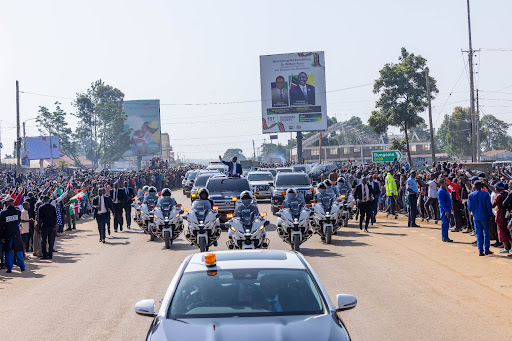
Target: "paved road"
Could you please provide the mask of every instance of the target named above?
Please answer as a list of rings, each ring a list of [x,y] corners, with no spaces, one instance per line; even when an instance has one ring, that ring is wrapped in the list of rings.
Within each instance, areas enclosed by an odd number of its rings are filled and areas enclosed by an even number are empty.
[[[354,340],[467,340],[482,339],[491,340],[508,339],[510,332],[510,309],[512,302],[511,258],[498,255],[478,258],[475,247],[471,246],[472,237],[459,233],[450,235],[457,243],[449,244],[440,242],[440,229],[438,225],[424,223],[422,228],[407,229],[405,219],[387,220],[381,215],[379,223],[367,233],[362,233],[353,222],[333,239],[332,245],[324,245],[316,234],[302,246],[302,251],[319,275],[333,300],[338,293],[349,293],[355,295],[359,302],[356,308],[341,314]],[[150,318],[136,315],[133,310],[134,302],[146,298],[162,298],[169,283],[182,260],[190,253],[199,251],[180,236],[169,251],[162,242],[153,242],[136,227],[110,236],[105,244],[99,244],[96,225],[92,218],[78,224],[78,230],[58,239],[57,246],[59,251],[52,262],[36,259],[28,261],[27,271],[22,274],[16,269],[12,274],[0,273],[0,334],[3,340],[143,340],[151,322]],[[289,249],[278,237],[273,224],[269,226],[270,249]],[[174,192],[176,199],[188,208],[190,201],[179,192]],[[260,210],[268,212],[272,224],[277,220],[271,215],[268,203],[260,204]],[[222,234],[218,249],[225,249],[226,233]]]

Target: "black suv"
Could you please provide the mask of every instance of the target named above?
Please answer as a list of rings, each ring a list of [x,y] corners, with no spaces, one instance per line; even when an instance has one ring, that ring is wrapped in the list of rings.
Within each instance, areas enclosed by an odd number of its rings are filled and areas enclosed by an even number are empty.
[[[309,173],[309,178],[310,176],[311,181],[315,181],[320,182],[321,180],[321,174],[323,170],[326,177],[334,170],[337,169],[337,166],[333,164],[329,164],[325,165],[323,164],[319,164],[314,166],[313,166]]]
[[[221,215],[220,220],[223,223],[232,218],[234,213],[236,200],[239,200],[241,192],[246,191],[252,191],[247,178],[229,177],[211,177],[206,184],[206,188],[209,192],[209,197],[214,202],[214,206],[218,207],[218,211]]]
[[[294,188],[300,193],[304,196],[305,201],[308,203],[313,199],[314,193],[314,189],[310,182],[309,177],[305,173],[299,172],[293,173],[278,173],[274,183],[274,187],[272,192],[271,203],[272,212],[274,213],[278,211],[278,206],[281,205],[284,200],[286,191],[290,188]]]

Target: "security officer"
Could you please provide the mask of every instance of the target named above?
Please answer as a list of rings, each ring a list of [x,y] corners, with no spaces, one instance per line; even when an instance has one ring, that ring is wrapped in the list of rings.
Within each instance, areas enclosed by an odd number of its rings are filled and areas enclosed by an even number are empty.
[[[243,212],[244,213],[249,213],[245,211],[250,209],[250,213],[255,217],[259,214],[259,210],[257,206],[257,204],[253,203],[253,198],[250,192],[248,191],[243,191],[240,196],[241,200],[241,204],[237,206],[234,213],[234,217],[241,217]]]
[[[50,204],[50,198],[46,194],[43,198],[43,205],[39,207],[38,211],[39,227],[41,233],[42,243],[41,241],[42,253],[42,259],[52,259],[53,246],[54,242],[54,236],[57,223],[57,219],[56,208]],[[47,242],[49,247],[48,252],[46,248],[47,246]]]
[[[176,206],[177,204],[174,198],[171,197],[171,190],[168,188],[164,188],[161,193],[162,194],[158,201],[157,206],[161,206],[162,204],[169,205],[172,207]]]
[[[345,194],[344,195],[348,196],[352,189],[350,185],[346,182],[344,177],[340,176],[337,181],[337,183],[338,193],[341,195]]]
[[[15,253],[17,260],[17,264],[20,268],[21,272],[25,270],[25,265],[22,251],[23,247],[19,227],[21,220],[21,212],[14,207],[12,197],[8,197],[4,202],[7,206],[7,208],[0,212],[0,236],[6,247],[5,254],[7,273],[11,273],[13,266],[13,252]]]
[[[292,206],[298,207],[299,211],[300,213],[300,211],[305,204],[304,198],[299,194],[298,194],[297,190],[293,188],[289,188],[288,190],[287,188],[285,199],[283,203],[283,207],[286,208],[292,208]]]

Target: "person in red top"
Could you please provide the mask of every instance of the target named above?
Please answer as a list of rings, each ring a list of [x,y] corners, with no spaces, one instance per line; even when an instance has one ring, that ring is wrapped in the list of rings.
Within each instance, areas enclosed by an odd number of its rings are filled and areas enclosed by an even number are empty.
[[[509,231],[507,227],[507,220],[505,216],[506,211],[503,206],[503,203],[508,194],[506,190],[506,185],[502,182],[498,182],[495,186],[495,191],[497,194],[492,205],[492,206],[496,211],[495,221],[497,225],[497,230],[499,242],[503,243],[503,250],[499,253],[508,253],[511,249],[511,241],[512,239]]]
[[[458,232],[462,231],[462,226],[463,222],[462,213],[463,204],[462,203],[460,194],[461,194],[460,186],[459,186],[457,178],[451,178],[453,179],[445,178],[448,185],[448,188],[452,194],[452,203],[453,211],[455,222],[455,226],[452,230],[452,232]]]

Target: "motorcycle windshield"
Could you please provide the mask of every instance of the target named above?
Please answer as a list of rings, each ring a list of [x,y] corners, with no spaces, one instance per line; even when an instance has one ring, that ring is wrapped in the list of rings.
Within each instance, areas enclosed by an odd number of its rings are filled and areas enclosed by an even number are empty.
[[[169,197],[162,197],[158,200],[157,207],[163,212],[161,213],[165,216],[169,216],[175,204],[175,202],[173,198]]]
[[[144,198],[143,204],[145,204],[149,206],[154,205],[156,205],[158,200],[158,196],[156,194],[150,193]]]
[[[325,211],[329,211],[331,207],[331,202],[332,204],[333,197],[329,196],[325,195],[327,196],[322,197],[321,200],[322,207],[323,207]]]
[[[250,209],[243,209],[245,210],[241,210],[240,219],[242,223],[245,227],[252,226],[252,219],[253,215]]]
[[[301,205],[299,201],[293,201],[289,203],[289,208],[292,215],[292,216],[296,217],[299,216],[301,209]]]
[[[195,213],[198,220],[199,221],[204,221],[208,213],[212,208],[210,202],[207,200],[196,200],[192,205],[192,209]]]

